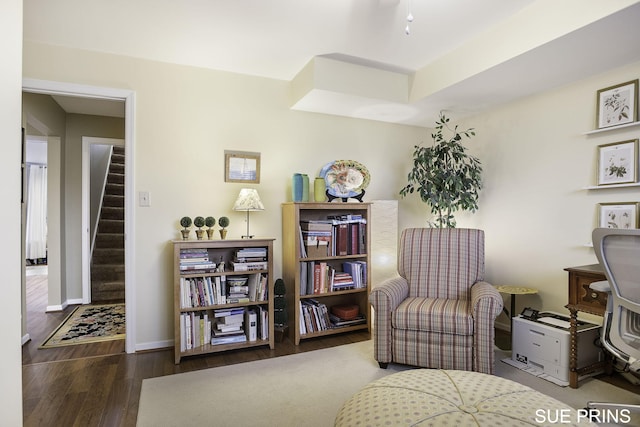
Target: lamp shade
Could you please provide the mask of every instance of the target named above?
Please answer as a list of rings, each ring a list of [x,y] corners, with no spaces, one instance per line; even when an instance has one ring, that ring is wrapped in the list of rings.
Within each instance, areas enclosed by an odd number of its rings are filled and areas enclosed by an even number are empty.
[[[264,206],[261,201],[258,193],[256,189],[243,188],[241,189],[237,199],[234,204],[233,210],[240,211],[259,211],[264,210]]]

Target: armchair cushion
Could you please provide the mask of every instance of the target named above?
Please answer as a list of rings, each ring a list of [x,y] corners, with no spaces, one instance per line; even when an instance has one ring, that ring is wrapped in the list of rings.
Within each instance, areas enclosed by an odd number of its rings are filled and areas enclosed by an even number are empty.
[[[472,335],[474,327],[468,300],[436,299],[415,297],[411,297],[404,300],[393,313],[392,327],[396,329],[403,329],[459,335]]]

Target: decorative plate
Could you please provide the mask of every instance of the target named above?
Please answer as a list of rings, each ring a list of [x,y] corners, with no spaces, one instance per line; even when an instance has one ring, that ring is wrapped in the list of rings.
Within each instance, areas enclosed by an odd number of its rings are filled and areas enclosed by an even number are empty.
[[[320,177],[324,178],[327,190],[329,194],[337,198],[344,198],[355,197],[361,194],[368,185],[370,181],[370,174],[366,167],[357,161],[349,160],[336,160],[324,165],[320,172]]]

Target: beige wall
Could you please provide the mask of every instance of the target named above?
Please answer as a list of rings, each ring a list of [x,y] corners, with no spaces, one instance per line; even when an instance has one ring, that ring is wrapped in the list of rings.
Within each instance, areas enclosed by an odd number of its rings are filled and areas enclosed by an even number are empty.
[[[468,220],[486,230],[487,278],[495,284],[530,286],[540,289],[539,295],[519,297],[517,311],[528,305],[535,308],[568,313],[563,307],[567,302],[567,273],[562,269],[572,266],[597,263],[593,249],[586,246],[591,240],[591,231],[597,224],[597,204],[604,202],[640,202],[640,188],[585,190],[586,186],[595,185],[597,145],[640,138],[640,126],[591,135],[583,134],[595,128],[596,90],[639,78],[640,62],[624,67],[498,108],[467,121],[469,125],[475,127],[478,135],[471,147],[483,161],[485,186],[481,196],[479,212]]]
[[[355,159],[367,166],[373,177],[365,199],[393,199],[404,182],[413,145],[427,138],[429,134],[426,129],[294,111],[289,110],[289,86],[287,82],[46,46],[26,43],[24,54],[24,77],[134,90],[136,94],[134,192],[150,191],[151,208],[135,207],[135,271],[137,339],[138,349],[168,345],[172,339],[172,272],[170,240],[179,237],[179,219],[183,216],[227,216],[232,220],[228,235],[238,237],[245,231],[244,214],[232,212],[231,208],[242,184],[224,183],[224,149],[261,152],[261,183],[256,185],[267,210],[251,214],[251,234],[276,237],[276,269],[278,276],[281,269],[280,250],[281,223],[280,204],[290,199],[290,183],[292,174],[299,171],[314,176],[325,163],[338,159]],[[413,220],[418,225],[422,218]]]
[[[171,340],[171,254],[168,240],[179,237],[177,220],[183,215],[230,216],[230,236],[240,236],[244,228],[243,216],[230,210],[241,184],[223,183],[223,151],[227,149],[262,152],[262,178],[258,188],[267,210],[251,214],[252,233],[280,238],[280,203],[289,200],[291,173],[301,172],[313,175],[328,161],[345,157],[359,160],[371,170],[372,180],[366,199],[394,199],[405,181],[413,145],[430,139],[429,130],[288,110],[288,82],[29,44],[25,45],[25,77],[131,89],[136,91],[135,191],[150,191],[152,207],[135,209],[136,247],[137,342],[139,349],[165,345]],[[476,127],[478,136],[468,143],[472,152],[480,157],[485,169],[485,185],[478,214],[459,216],[459,226],[478,226],[487,231],[487,277],[492,283],[534,286],[540,290],[539,295],[519,299],[518,310],[527,305],[546,310],[563,311],[567,296],[565,267],[596,262],[592,249],[585,246],[596,223],[596,203],[611,201],[638,201],[637,189],[585,191],[582,187],[593,184],[597,144],[638,137],[638,130],[615,131],[597,136],[584,136],[595,121],[595,94],[598,89],[638,77],[640,65],[636,64],[525,99],[460,122],[461,127]],[[428,214],[416,197],[399,201],[399,228],[423,225]],[[43,67],[44,58],[58,57],[54,65]],[[274,262],[278,273],[282,267],[279,255]],[[276,254],[280,254],[280,242],[276,242]]]
[[[3,345],[0,367],[0,417],[3,425],[17,426],[22,424],[21,331],[21,232],[20,228],[21,216],[20,196],[21,180],[20,166],[21,158],[21,114],[20,107],[21,101],[22,69],[21,65],[22,53],[22,1],[7,1],[2,4],[0,16],[0,35],[3,64],[0,68],[0,142],[2,153],[0,157],[0,171],[3,184],[0,189],[0,198],[4,206],[0,210],[0,223],[4,224],[3,241],[0,251],[0,270],[2,274],[2,296],[3,306],[0,312],[0,341]]]

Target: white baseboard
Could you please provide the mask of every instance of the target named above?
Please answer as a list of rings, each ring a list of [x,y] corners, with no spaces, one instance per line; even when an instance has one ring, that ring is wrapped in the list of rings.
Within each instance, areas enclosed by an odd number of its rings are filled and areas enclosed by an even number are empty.
[[[136,344],[135,351],[142,351],[155,350],[168,348],[174,346],[174,340],[166,340],[162,341],[141,343]]]
[[[47,312],[51,312],[62,311],[67,307],[70,305],[79,305],[83,304],[83,302],[81,298],[77,299],[70,299],[64,302],[60,305],[55,305],[47,306],[45,311]]]

